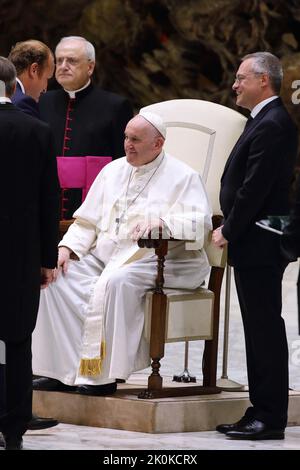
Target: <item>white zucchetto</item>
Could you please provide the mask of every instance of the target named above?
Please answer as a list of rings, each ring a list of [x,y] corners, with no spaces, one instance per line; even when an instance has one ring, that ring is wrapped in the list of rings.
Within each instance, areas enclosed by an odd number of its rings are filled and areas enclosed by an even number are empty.
[[[157,129],[164,139],[166,138],[166,127],[162,119],[158,114],[154,114],[154,113],[141,110],[140,109],[139,115],[141,116],[154,126]]]

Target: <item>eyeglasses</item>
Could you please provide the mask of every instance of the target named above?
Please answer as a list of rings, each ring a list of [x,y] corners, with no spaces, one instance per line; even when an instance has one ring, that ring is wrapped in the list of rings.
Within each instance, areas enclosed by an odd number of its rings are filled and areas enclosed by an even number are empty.
[[[65,61],[65,64],[71,66],[71,67],[75,67],[79,65],[84,60],[88,60],[86,61],[90,62],[90,59],[81,59],[70,57],[60,57],[56,59],[56,66],[62,66],[64,63]]]
[[[235,78],[234,83],[240,83],[246,79],[248,77],[252,75],[256,76],[265,74],[265,72],[250,72],[250,73],[243,75],[238,74]]]

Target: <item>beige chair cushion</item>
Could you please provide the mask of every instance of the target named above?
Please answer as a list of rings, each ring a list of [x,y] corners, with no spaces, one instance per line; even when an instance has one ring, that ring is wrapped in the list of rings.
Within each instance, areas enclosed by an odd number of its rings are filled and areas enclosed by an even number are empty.
[[[225,268],[227,259],[227,244],[226,246],[222,248],[216,247],[216,246],[212,241],[212,232],[210,232],[206,241],[205,240],[204,248],[207,255],[210,266],[220,267]]]
[[[199,288],[192,291],[184,290],[165,289],[164,291],[167,297],[166,326],[166,331],[165,342],[170,342],[183,341],[212,339],[213,325],[213,310],[214,294],[210,291],[204,288]],[[153,292],[148,292],[146,296],[144,334],[148,341],[150,341],[152,304]]]

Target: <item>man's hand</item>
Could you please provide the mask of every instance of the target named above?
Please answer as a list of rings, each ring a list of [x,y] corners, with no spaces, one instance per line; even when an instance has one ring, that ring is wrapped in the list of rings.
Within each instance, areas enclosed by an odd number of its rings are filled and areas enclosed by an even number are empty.
[[[222,233],[222,231],[223,225],[213,231],[212,238],[213,241],[216,246],[221,248],[225,246],[228,242],[224,237]]]
[[[43,289],[49,286],[50,283],[53,282],[54,278],[54,270],[52,269],[41,267],[41,275],[40,288]]]
[[[71,256],[72,250],[64,246],[60,246],[58,252],[58,258],[57,269],[54,277],[56,281],[57,278],[59,269],[61,268],[64,275],[65,274],[66,274],[68,269],[69,261]]]
[[[164,226],[164,222],[162,219],[156,218],[151,218],[151,219],[144,222],[138,223],[134,229],[131,236],[132,240],[137,241],[141,238],[148,238],[149,235],[152,231],[157,233],[158,234],[160,229],[163,230]]]

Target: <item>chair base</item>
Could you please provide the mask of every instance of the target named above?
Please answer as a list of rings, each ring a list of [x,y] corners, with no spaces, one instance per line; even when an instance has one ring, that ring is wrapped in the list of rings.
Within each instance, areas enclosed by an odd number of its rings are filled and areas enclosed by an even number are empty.
[[[138,399],[151,399],[160,398],[175,397],[179,397],[197,395],[204,395],[217,394],[222,392],[218,387],[209,386],[211,387],[201,386],[194,386],[192,387],[173,387],[168,388],[168,387],[157,390],[153,390],[145,389],[141,391],[138,395]]]

